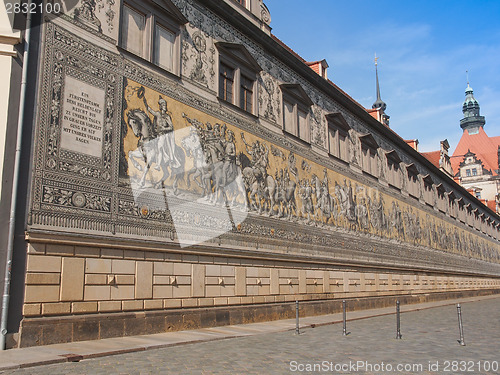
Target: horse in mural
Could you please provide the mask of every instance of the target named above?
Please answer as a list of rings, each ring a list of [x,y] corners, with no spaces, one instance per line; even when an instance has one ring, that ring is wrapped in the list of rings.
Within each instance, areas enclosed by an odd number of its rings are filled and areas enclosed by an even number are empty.
[[[270,175],[257,177],[254,167],[245,167],[242,172],[243,178],[248,194],[247,200],[249,209],[258,212],[259,214],[266,213],[270,215],[272,214],[272,210],[276,203],[275,201],[276,185],[275,179]]]
[[[193,166],[190,170],[186,172],[187,182],[187,187],[190,188],[192,179],[202,190],[203,196],[208,196],[212,191],[212,169],[210,157],[210,153],[203,150],[199,138],[196,128],[192,127],[190,133],[190,134],[182,139],[181,144],[185,151],[187,156],[193,158]]]
[[[227,200],[229,205],[233,207],[237,205],[237,199],[243,200],[245,209],[247,203],[246,196],[246,192],[241,171],[236,162],[236,151],[234,143],[234,133],[229,130],[226,137],[225,133],[217,133],[218,137],[211,137],[209,142],[207,142],[207,136],[208,132],[204,125],[193,119],[188,120],[193,125],[188,136],[184,137],[181,142],[188,156],[193,157],[193,167],[186,173],[187,177],[187,185],[189,188],[192,180],[203,190],[202,194],[213,204],[223,204]]]
[[[173,178],[173,182],[172,186],[174,194],[178,194],[178,184],[184,177],[185,154],[181,147],[176,145],[174,152],[175,157],[179,162],[179,166],[172,166],[169,162],[168,152],[164,147],[164,143],[160,142],[149,116],[142,109],[134,109],[127,112],[127,123],[136,137],[138,137],[137,150],[129,151],[128,157],[134,167],[143,173],[139,181],[139,186],[144,187],[146,183],[147,176],[153,164],[155,164],[155,169],[162,172],[161,178],[157,181],[151,181],[156,188],[164,187],[166,179]],[[145,166],[141,165],[144,161]]]

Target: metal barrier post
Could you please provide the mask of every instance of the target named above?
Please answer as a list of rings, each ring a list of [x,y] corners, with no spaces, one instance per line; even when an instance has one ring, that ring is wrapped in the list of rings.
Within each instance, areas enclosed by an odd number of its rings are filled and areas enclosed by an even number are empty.
[[[343,309],[343,336],[345,336],[347,335],[346,328],[346,301],[344,300],[342,301]]]
[[[460,338],[461,339],[457,340],[460,345],[464,346],[466,345],[464,339],[463,326],[462,322],[461,305],[459,304],[457,304],[457,309],[459,328]]]
[[[398,299],[396,302],[396,308],[397,326],[397,330],[396,339],[402,339],[402,336],[400,328],[400,302]]]
[[[300,334],[299,327],[299,302],[300,301],[296,300],[296,327],[295,332],[298,336]]]

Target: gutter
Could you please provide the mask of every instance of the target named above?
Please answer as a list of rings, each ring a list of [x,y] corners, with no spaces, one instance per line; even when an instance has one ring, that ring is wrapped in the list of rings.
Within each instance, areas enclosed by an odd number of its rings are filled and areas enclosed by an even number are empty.
[[[16,220],[17,196],[19,181],[21,158],[21,152],[23,128],[25,108],[28,70],[28,63],[31,33],[31,22],[32,16],[31,12],[27,12],[26,27],[24,38],[24,43],[23,62],[19,109],[17,131],[17,140],[16,145],[13,178],[8,235],[8,241],[6,257],[4,290],[3,293],[0,326],[0,350],[6,350],[6,341],[8,314],[10,295],[10,287],[13,251],[14,237],[14,232]],[[28,10],[30,7],[32,0],[28,0]]]

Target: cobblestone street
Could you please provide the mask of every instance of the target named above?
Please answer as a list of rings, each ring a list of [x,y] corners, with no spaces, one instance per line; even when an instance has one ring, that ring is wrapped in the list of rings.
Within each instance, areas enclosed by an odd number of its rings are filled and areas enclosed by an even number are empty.
[[[462,308],[466,347],[460,346],[457,341],[459,337],[457,309],[452,305],[401,314],[402,340],[396,340],[396,315],[389,315],[348,322],[347,330],[351,333],[346,337],[342,337],[342,324],[322,326],[306,329],[298,336],[291,331],[185,345],[106,357],[93,360],[44,366],[1,372],[1,374],[154,374],[288,374],[296,373],[367,374],[395,373],[400,374],[500,374],[500,297],[473,303],[463,303]]]

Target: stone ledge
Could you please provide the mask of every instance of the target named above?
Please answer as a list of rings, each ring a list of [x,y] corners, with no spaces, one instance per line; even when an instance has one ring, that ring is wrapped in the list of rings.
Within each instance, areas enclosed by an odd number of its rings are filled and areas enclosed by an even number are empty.
[[[239,306],[201,308],[181,308],[165,310],[155,310],[142,312],[94,314],[58,317],[24,318],[21,324],[19,347],[27,347],[60,343],[147,334],[238,324],[293,318],[295,314],[295,302],[284,302],[282,303],[254,304]],[[500,294],[500,289],[486,289],[455,292],[434,292],[405,295],[391,295],[380,297],[346,298],[349,311],[361,310],[394,306],[396,297],[403,305],[485,295]],[[301,316],[309,316],[329,314],[340,312],[342,297],[328,300],[301,301]]]

